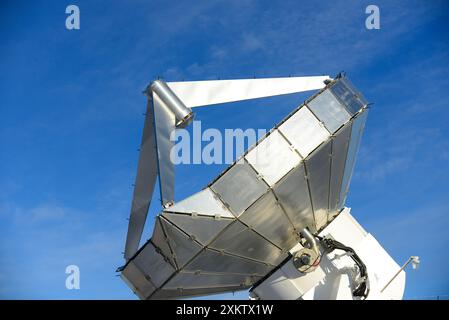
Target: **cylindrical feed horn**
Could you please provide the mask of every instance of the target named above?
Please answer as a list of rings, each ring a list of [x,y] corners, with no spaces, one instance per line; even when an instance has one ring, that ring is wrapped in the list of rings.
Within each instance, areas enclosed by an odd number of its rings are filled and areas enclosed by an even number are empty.
[[[176,119],[176,127],[181,128],[185,127],[193,120],[194,114],[191,109],[185,106],[184,104],[169,87],[166,83],[160,80],[155,80],[151,85],[151,90],[158,95],[161,100],[167,105],[174,114]]]

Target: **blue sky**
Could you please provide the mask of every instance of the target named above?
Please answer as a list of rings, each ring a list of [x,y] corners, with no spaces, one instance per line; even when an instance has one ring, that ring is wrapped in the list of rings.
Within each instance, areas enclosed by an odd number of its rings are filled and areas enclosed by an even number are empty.
[[[347,203],[354,215],[367,230],[372,233],[401,265],[410,255],[420,255],[422,263],[418,271],[408,273],[405,297],[410,298],[449,293],[449,231],[449,9],[445,1],[194,1],[143,1],[79,1],[3,1],[0,5],[0,146],[0,298],[55,299],[135,299],[134,295],[113,271],[123,263],[122,256],[143,121],[145,98],[141,92],[149,82],[159,76],[167,80],[188,80],[335,74],[343,70],[374,105],[369,116]],[[308,95],[293,95],[214,108],[199,109],[196,116],[204,128],[270,128]],[[176,199],[181,199],[204,186],[226,166],[182,165],[177,168]],[[69,31],[65,29],[65,7],[70,4],[78,5],[81,12],[81,29]],[[77,264],[81,271],[81,290],[65,289],[65,266]],[[368,4],[378,4],[381,14],[381,30],[367,30],[365,9]],[[151,235],[153,219],[149,218],[145,238]],[[246,298],[245,292],[217,298]],[[159,205],[154,201],[149,215],[155,217]]]

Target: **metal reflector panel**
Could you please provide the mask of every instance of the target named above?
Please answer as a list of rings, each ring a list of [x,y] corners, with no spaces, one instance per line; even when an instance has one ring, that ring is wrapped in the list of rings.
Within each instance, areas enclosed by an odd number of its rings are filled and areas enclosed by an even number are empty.
[[[223,250],[232,254],[270,264],[275,265],[283,260],[283,255],[280,249],[253,231],[249,229],[239,221],[236,221],[226,229],[215,241],[210,244],[210,247],[219,250]]]
[[[352,91],[355,95],[362,103],[364,106],[368,105],[368,102],[364,95],[358,90],[348,78],[344,77],[345,78],[341,78],[339,81],[344,83],[346,87]]]
[[[260,198],[241,215],[239,219],[251,228],[281,248],[289,248],[296,244],[295,230],[275,197],[271,191],[269,191]]]
[[[245,275],[227,274],[226,275],[220,274],[210,274],[202,273],[184,272],[180,272],[169,281],[165,286],[165,288],[170,289],[188,289],[203,288],[226,287],[233,287],[237,286],[246,287],[255,283],[259,279],[262,277],[258,276]]]
[[[256,173],[248,164],[243,161],[240,161],[235,164],[216,181],[211,187],[230,208],[235,215],[238,216],[266,191],[268,187],[265,183],[258,178]]]
[[[186,264],[194,255],[200,251],[202,247],[192,238],[189,237],[172,224],[165,219],[160,216],[158,218],[161,222],[164,231],[167,236],[168,242],[171,249],[174,254],[175,260],[179,269]]]
[[[254,274],[262,276],[268,273],[273,267],[268,266],[268,265],[244,258],[227,254],[227,253],[222,252],[211,249],[205,249],[191,262],[185,266],[184,270],[193,271],[191,272],[198,271],[209,273],[225,273],[253,275]]]
[[[320,121],[322,121],[330,133],[333,133],[345,123],[350,119],[350,114],[346,110],[344,106],[337,100],[333,94],[328,91],[325,91],[319,95],[309,102],[307,104],[311,111],[317,116]]]
[[[358,100],[356,94],[355,96],[354,92],[349,89],[344,82],[340,81],[338,81],[330,89],[335,96],[344,104],[351,115],[353,115],[359,111],[363,106],[363,103],[359,100]]]
[[[174,255],[170,247],[161,225],[160,219],[156,219],[152,237],[151,240],[152,244],[158,249],[159,249],[162,255],[170,262],[172,266],[176,268],[176,264],[175,262]]]
[[[210,188],[205,188],[199,192],[175,204],[167,209],[166,211],[184,213],[196,214],[212,216],[233,218],[234,216],[226,207],[217,196],[213,192]]]
[[[303,106],[278,128],[282,133],[294,146],[299,152],[303,158],[307,157],[313,150],[329,137],[329,133],[307,107]]]
[[[200,243],[205,246],[206,245],[217,236],[218,233],[224,229],[227,225],[233,221],[232,219],[227,219],[223,218],[217,219],[213,217],[207,216],[198,216],[187,214],[167,213],[163,213],[163,217],[171,222],[179,228],[188,234],[194,239]]]
[[[298,153],[293,150],[290,145],[277,130],[274,130],[253,149],[245,156],[247,160],[271,187],[281,178],[294,167],[298,165],[301,160],[301,158]]]
[[[338,203],[338,208],[342,209],[344,205],[349,188],[349,185],[355,163],[356,156],[358,151],[366,120],[368,113],[368,109],[364,109],[364,111],[358,115],[353,121],[352,125],[351,134],[346,162],[344,171],[342,184],[341,188],[340,199]]]
[[[194,289],[161,289],[155,292],[151,297],[151,299],[169,299],[187,297],[202,296],[217,293],[233,292],[246,289],[251,286],[241,287],[243,286],[237,286],[233,287],[231,286],[229,287],[217,287],[211,288],[205,287]]]
[[[157,286],[161,286],[169,277],[175,270],[164,258],[161,254],[157,253],[155,247],[149,241],[133,261],[138,268],[145,274],[147,275],[153,284]]]
[[[327,222],[329,193],[330,169],[330,163],[331,145],[330,140],[324,144],[310,156],[310,158],[305,161],[313,208],[316,226],[316,230],[320,230]]]
[[[313,232],[315,229],[315,225],[313,213],[310,202],[310,197],[306,179],[305,178],[304,166],[301,164],[294,169],[276,184],[273,189],[282,206],[292,222],[297,231],[309,226]]]
[[[126,281],[125,282],[141,299],[145,299],[151,295],[155,291],[156,287],[152,284],[148,277],[133,263],[135,262],[130,262],[124,270],[121,275],[122,279]]]
[[[338,204],[340,196],[340,192],[347,155],[352,124],[351,123],[338,130],[335,134],[335,136],[332,140],[332,147],[331,170],[330,188],[329,201],[329,211],[328,222],[339,212]]]

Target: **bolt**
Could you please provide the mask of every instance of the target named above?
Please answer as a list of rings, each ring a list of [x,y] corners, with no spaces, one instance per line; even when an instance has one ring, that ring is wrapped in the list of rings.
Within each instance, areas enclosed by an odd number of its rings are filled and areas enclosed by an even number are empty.
[[[304,254],[300,256],[300,260],[303,265],[310,265],[311,260],[310,257],[311,259],[310,255],[306,254]]]

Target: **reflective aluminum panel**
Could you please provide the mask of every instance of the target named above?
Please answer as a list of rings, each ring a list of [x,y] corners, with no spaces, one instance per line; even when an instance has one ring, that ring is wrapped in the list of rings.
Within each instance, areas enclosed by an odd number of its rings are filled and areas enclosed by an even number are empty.
[[[270,186],[274,185],[278,180],[293,168],[301,162],[301,156],[292,149],[290,145],[277,130],[274,130],[253,149],[245,156],[248,161]]]
[[[174,255],[177,266],[180,268],[186,264],[192,257],[200,251],[202,247],[193,239],[189,237],[175,226],[165,219],[159,215],[159,219],[161,222],[164,231],[167,236],[169,245]]]
[[[254,284],[257,280],[261,278],[260,276],[243,275],[229,274],[208,274],[204,273],[184,272],[180,272],[171,279],[164,287],[168,289],[192,289],[196,288],[233,287],[239,286],[244,287]]]
[[[331,144],[331,140],[329,140],[312,154],[309,159],[306,160],[306,168],[310,190],[316,226],[317,231],[327,224],[329,196],[330,166]]]
[[[219,194],[219,195],[224,202],[228,204],[233,213],[238,216],[246,209],[266,191],[268,187],[265,183],[258,178],[256,173],[245,161],[240,161],[235,164],[226,172],[211,186],[212,190]]]
[[[296,244],[295,230],[281,206],[277,201],[273,193],[269,191],[259,199],[238,218],[251,228],[281,248],[289,248]]]
[[[167,209],[166,211],[183,213],[187,213],[204,215],[222,217],[226,217],[233,218],[234,216],[214,193],[210,188],[206,188],[175,204]]]
[[[340,127],[350,119],[350,114],[346,110],[344,106],[338,101],[332,93],[326,90],[309,102],[307,104],[311,111],[317,116],[320,121],[322,121],[330,133],[333,133]]]
[[[283,259],[281,250],[253,231],[249,229],[239,221],[236,221],[228,227],[215,241],[211,243],[209,247],[219,250],[223,250],[232,254],[270,264],[275,265]]]
[[[200,271],[208,273],[224,273],[254,275],[254,274],[262,276],[269,272],[273,268],[263,263],[258,262],[229,254],[211,249],[205,249],[191,262],[184,267],[184,270],[193,271]]]
[[[359,100],[358,100],[356,95],[347,87],[343,81],[337,81],[330,89],[335,96],[343,103],[351,115],[353,115],[359,111],[363,106],[363,103]]]
[[[164,258],[161,254],[157,253],[155,247],[149,241],[145,246],[133,260],[133,262],[143,273],[147,275],[153,284],[157,286],[161,286],[169,277],[175,270]]]
[[[358,151],[365,124],[368,113],[368,109],[366,109],[354,119],[352,125],[350,140],[343,178],[342,184],[341,188],[340,199],[338,203],[338,208],[342,209],[344,205],[349,188],[349,185],[355,163],[356,156]]]
[[[273,189],[282,206],[297,230],[300,230],[306,227],[310,227],[311,231],[315,231],[315,223],[310,201],[309,189],[305,177],[304,166],[301,164],[293,170],[282,179],[275,186]]]
[[[233,287],[231,286],[229,287],[219,287],[209,288],[187,289],[161,289],[156,291],[151,297],[151,299],[170,299],[184,297],[191,297],[208,295],[217,293],[232,292],[244,290],[250,287],[248,286],[243,287],[241,286],[237,286]]]
[[[347,154],[352,124],[352,122],[349,122],[336,133],[332,141],[331,176],[330,184],[329,207],[329,212],[328,221],[330,221],[335,214],[337,214],[339,210],[338,205],[344,170]]]
[[[168,241],[165,235],[161,225],[160,219],[156,219],[154,227],[153,234],[151,240],[152,243],[171,264],[172,266],[176,268],[176,264],[174,259],[174,255],[168,243]]]
[[[303,158],[307,157],[310,153],[329,137],[329,133],[319,121],[306,106],[303,106],[279,127],[279,129],[282,133],[294,146],[299,152]]]
[[[347,88],[351,90],[362,103],[365,107],[368,103],[368,101],[365,97],[353,84],[349,79],[345,77],[339,80],[344,83]]]
[[[206,245],[216,237],[220,231],[222,231],[227,225],[233,221],[232,219],[219,218],[219,219],[209,216],[197,216],[188,214],[168,213],[163,213],[163,217],[168,220],[195,239],[197,241],[203,245]]]
[[[153,293],[156,288],[151,282],[147,276],[131,261],[126,267],[123,271],[121,275],[122,278],[129,287],[138,295],[140,299],[145,299]]]

